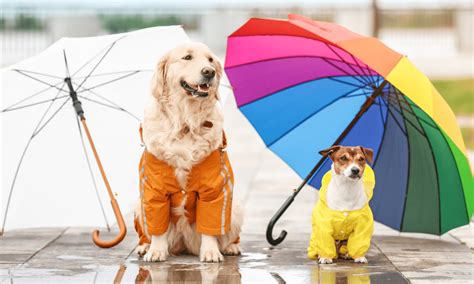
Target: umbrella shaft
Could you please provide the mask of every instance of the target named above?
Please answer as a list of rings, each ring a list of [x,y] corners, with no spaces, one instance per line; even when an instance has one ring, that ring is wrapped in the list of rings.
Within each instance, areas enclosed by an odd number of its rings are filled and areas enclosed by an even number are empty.
[[[81,117],[81,122],[84,129],[92,150],[98,166],[108,193],[111,200],[115,199],[109,183],[107,178],[97,151],[91,135],[87,125],[86,120],[84,116]]]
[[[342,141],[363,115],[370,107],[374,102],[377,97],[382,94],[383,89],[389,81],[384,80],[378,87],[374,89],[374,91],[370,97],[368,97],[354,118],[349,124],[335,141],[332,145],[336,145],[341,143]],[[292,196],[295,197],[299,192],[306,184],[321,166],[327,157],[323,156],[314,167],[295,191]]]

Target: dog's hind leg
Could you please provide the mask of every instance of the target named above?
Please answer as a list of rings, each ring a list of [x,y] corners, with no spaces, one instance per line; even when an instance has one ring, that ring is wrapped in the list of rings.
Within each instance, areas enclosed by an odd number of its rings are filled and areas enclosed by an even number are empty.
[[[225,255],[241,255],[240,240],[240,234],[243,221],[243,214],[242,209],[239,202],[234,201],[233,208],[232,207],[231,227],[230,231],[226,234],[221,236],[218,238],[219,248],[221,252]]]

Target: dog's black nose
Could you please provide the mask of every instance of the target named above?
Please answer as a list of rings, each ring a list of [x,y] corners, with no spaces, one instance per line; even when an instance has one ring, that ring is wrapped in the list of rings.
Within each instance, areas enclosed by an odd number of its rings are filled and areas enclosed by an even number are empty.
[[[202,77],[203,76],[208,79],[210,79],[214,78],[215,74],[215,70],[214,69],[209,67],[206,67],[201,70]]]
[[[354,176],[355,175],[359,174],[360,171],[359,168],[353,167],[352,169],[351,167],[351,172]]]

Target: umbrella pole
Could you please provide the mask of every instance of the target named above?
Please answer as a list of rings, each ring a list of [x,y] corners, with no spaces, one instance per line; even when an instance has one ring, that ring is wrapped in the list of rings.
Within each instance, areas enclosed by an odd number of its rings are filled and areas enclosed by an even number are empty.
[[[268,243],[274,246],[278,245],[285,239],[287,235],[287,231],[283,230],[280,234],[278,238],[274,239],[273,236],[273,229],[276,223],[289,207],[293,202],[296,197],[304,186],[308,183],[311,178],[321,166],[327,157],[322,157],[305,178],[299,186],[298,188],[294,189],[293,193],[292,193],[273,216],[269,222],[266,232],[266,236]],[[367,98],[363,105],[361,107],[359,111],[333,144],[334,145],[340,144],[342,141],[363,115],[370,107],[374,102],[377,97],[382,94],[383,89],[388,82],[385,80],[378,86],[380,87],[375,88],[371,96]]]
[[[93,231],[92,238],[94,243],[98,246],[102,248],[109,248],[114,246],[121,242],[124,238],[127,231],[126,227],[121,211],[112,191],[97,151],[90,132],[88,127],[86,121],[82,107],[81,102],[78,100],[77,95],[72,86],[70,78],[64,79],[68,86],[75,110],[80,119],[82,125],[84,129],[92,150],[101,174],[102,178],[107,189],[108,193],[115,216],[116,217],[119,229],[119,234],[113,239],[109,241],[105,241],[101,240],[99,236],[100,234],[99,230]]]

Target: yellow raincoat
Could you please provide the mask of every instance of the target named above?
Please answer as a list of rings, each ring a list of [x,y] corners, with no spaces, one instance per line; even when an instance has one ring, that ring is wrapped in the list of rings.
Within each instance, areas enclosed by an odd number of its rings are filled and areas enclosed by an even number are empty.
[[[327,189],[332,177],[330,170],[323,176],[322,185],[319,194],[319,200],[313,210],[312,215],[312,233],[310,243],[308,249],[308,258],[315,259],[318,257],[329,258],[333,259],[337,257],[336,241],[347,240],[347,248],[341,248],[341,253],[348,252],[353,259],[364,256],[368,250],[370,246],[371,237],[373,232],[373,215],[368,203],[362,208],[358,210],[348,211],[338,211],[330,209],[326,203],[326,197]],[[367,165],[364,172],[363,179],[364,187],[368,202],[372,198],[375,181],[375,176],[373,170]]]

